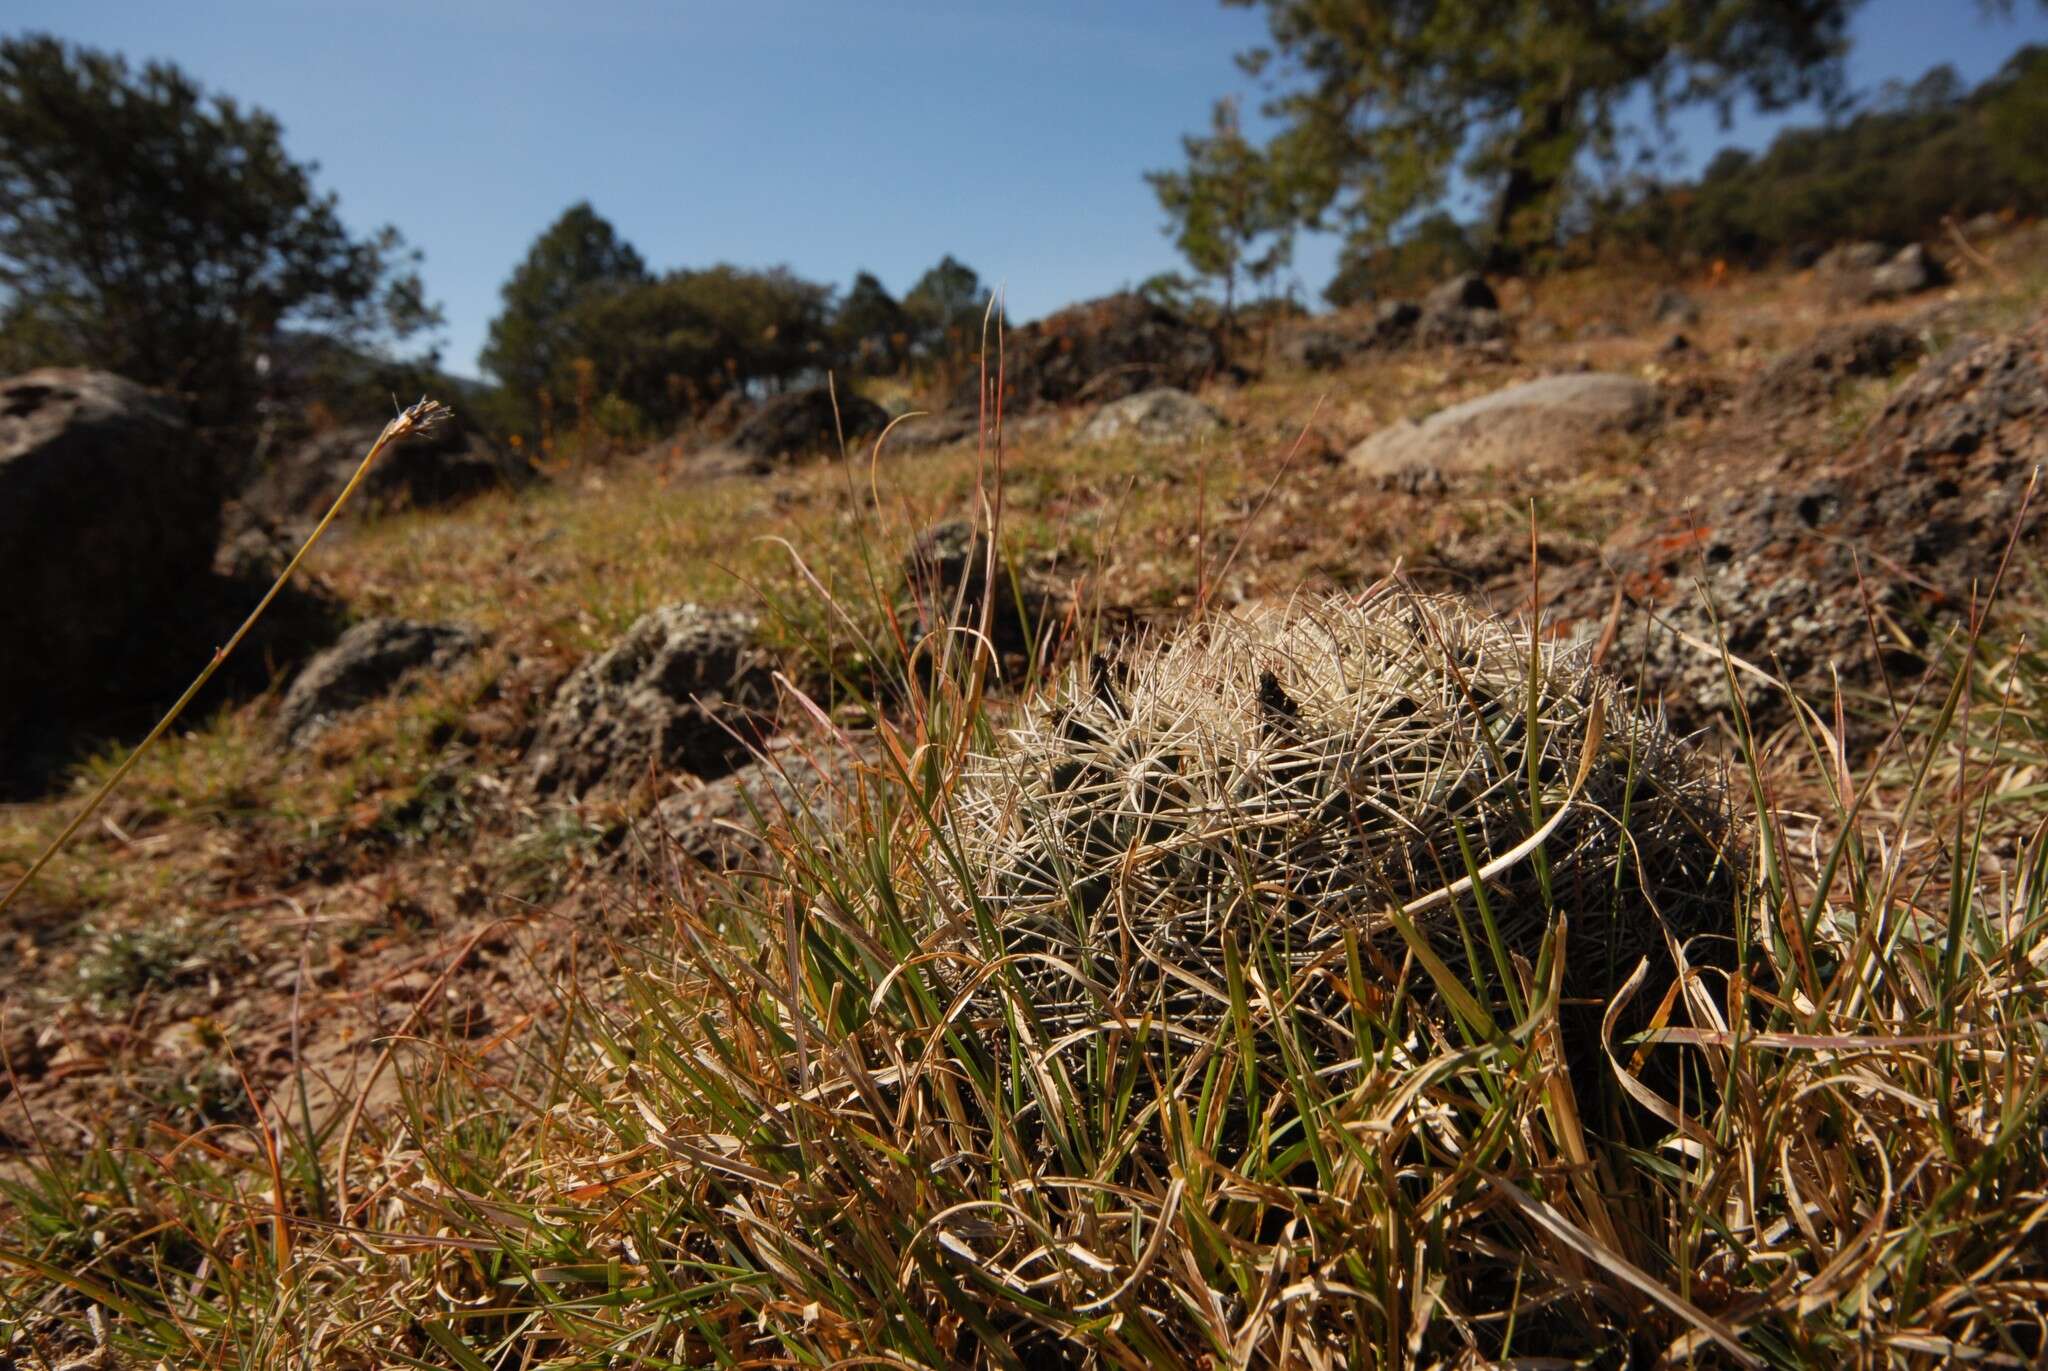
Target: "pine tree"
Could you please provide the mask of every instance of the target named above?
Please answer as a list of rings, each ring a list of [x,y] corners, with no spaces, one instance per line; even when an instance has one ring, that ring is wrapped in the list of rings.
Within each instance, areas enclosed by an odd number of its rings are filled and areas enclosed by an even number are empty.
[[[1319,226],[1332,216],[1369,242],[1387,243],[1412,215],[1442,203],[1457,172],[1493,197],[1487,244],[1492,266],[1505,269],[1555,239],[1564,190],[1584,155],[1612,157],[1667,133],[1668,115],[1681,106],[1705,103],[1726,113],[1744,96],[1772,109],[1815,96],[1832,103],[1841,98],[1848,19],[1861,0],[1224,0],[1264,9],[1272,42],[1239,58],[1246,70],[1270,82],[1269,112],[1282,127],[1265,154],[1301,220]],[[1627,123],[1629,102],[1641,96],[1650,115],[1646,127]]]

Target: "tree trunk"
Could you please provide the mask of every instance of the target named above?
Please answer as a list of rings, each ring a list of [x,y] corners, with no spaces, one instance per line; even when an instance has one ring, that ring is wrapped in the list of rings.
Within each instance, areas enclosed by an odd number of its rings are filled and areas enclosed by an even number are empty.
[[[1489,272],[1512,274],[1523,267],[1529,245],[1522,235],[1527,214],[1554,198],[1570,165],[1553,170],[1532,165],[1569,129],[1573,104],[1560,98],[1525,113],[1506,155],[1506,174],[1496,206],[1484,265]]]

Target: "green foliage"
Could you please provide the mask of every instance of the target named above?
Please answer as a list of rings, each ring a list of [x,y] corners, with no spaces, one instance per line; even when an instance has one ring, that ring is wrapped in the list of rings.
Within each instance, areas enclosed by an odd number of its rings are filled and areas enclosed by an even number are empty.
[[[389,227],[357,239],[343,226],[333,195],[315,191],[312,165],[289,158],[275,117],[205,90],[173,65],[153,62],[136,72],[117,56],[34,35],[0,40],[0,370],[51,364],[91,365],[192,395],[195,414],[204,422],[239,421],[255,399],[254,358],[282,328],[315,329],[362,343],[402,338],[439,321],[399,235]]]
[[[1231,325],[1240,274],[1257,283],[1267,282],[1291,260],[1295,214],[1287,193],[1266,155],[1243,135],[1234,101],[1225,99],[1213,106],[1211,132],[1205,137],[1185,137],[1186,170],[1150,172],[1146,177],[1166,214],[1176,246],[1199,276],[1222,283],[1224,327]]]
[[[1835,126],[1786,129],[1762,155],[1724,149],[1693,185],[1622,188],[1589,206],[1597,234],[1604,238],[1646,244],[1668,254],[1758,262],[1801,245],[1857,238],[1899,242],[1938,233],[1943,218],[2014,209],[2038,213],[2048,201],[2048,49],[2028,47],[1974,91],[1965,90],[1951,67],[1935,67],[1911,85],[1894,85],[1854,118]]]
[[[1840,92],[1847,21],[1858,0],[1723,0],[1594,0],[1570,6],[1532,0],[1225,0],[1265,9],[1272,44],[1244,55],[1242,65],[1273,83],[1267,110],[1282,126],[1266,155],[1301,219],[1319,225],[1331,215],[1368,241],[1384,243],[1412,216],[1441,202],[1453,172],[1461,171],[1495,198],[1488,251],[1502,264],[1553,240],[1567,175],[1585,153],[1607,158],[1663,129],[1671,109],[1700,101],[1726,109],[1745,93],[1766,108]],[[1653,130],[1628,126],[1623,106],[1640,93],[1648,94]]]
[[[1450,215],[1440,211],[1423,217],[1390,244],[1377,245],[1367,239],[1353,238],[1340,251],[1336,273],[1323,295],[1332,305],[1343,308],[1375,299],[1384,294],[1413,294],[1458,273],[1478,269],[1483,257],[1467,230]]]
[[[912,325],[909,314],[872,273],[860,271],[834,315],[832,332],[835,347],[852,369],[871,375],[891,374],[900,368],[907,357]]]
[[[592,300],[648,281],[646,266],[638,253],[586,200],[567,209],[536,241],[502,289],[503,310],[491,323],[481,362],[511,395],[514,412],[530,420],[540,389],[551,384],[579,349],[573,334],[573,317]]]
[[[588,203],[579,203],[564,213],[537,241],[503,288],[505,308],[492,324],[483,362],[504,385],[507,426],[532,432],[543,425],[545,414],[573,403],[616,439],[671,425],[705,407],[724,392],[764,383],[784,383],[832,362],[832,289],[800,278],[784,266],[759,271],[725,264],[652,276],[641,257]]]
[[[921,356],[949,364],[978,352],[988,293],[976,272],[948,254],[921,276],[904,297],[903,307],[913,326],[913,346]]]

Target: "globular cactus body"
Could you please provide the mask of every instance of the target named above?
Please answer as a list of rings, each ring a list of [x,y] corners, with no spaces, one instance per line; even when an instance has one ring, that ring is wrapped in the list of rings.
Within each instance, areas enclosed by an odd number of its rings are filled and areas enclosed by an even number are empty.
[[[959,793],[954,826],[978,903],[995,925],[1032,1013],[1055,1042],[1145,1022],[1208,1033],[1231,1009],[1225,960],[1285,970],[1291,1012],[1337,1058],[1355,1051],[1343,1002],[1346,931],[1402,955],[1389,912],[1406,908],[1448,964],[1462,967],[1480,929],[1472,890],[1443,894],[1477,867],[1504,949],[1532,961],[1555,913],[1569,917],[1566,995],[1600,998],[1645,955],[1663,961],[1667,937],[1727,929],[1733,907],[1724,792],[1664,727],[1597,668],[1587,647],[1546,640],[1458,603],[1387,585],[1368,593],[1211,621],[1164,643],[1078,668],[1048,700],[1026,709],[1001,748],[971,759]],[[1553,822],[1538,849],[1529,838]]]

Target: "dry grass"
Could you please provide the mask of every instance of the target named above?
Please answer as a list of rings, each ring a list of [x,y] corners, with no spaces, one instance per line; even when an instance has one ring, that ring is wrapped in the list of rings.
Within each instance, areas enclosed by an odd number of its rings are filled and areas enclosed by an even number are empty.
[[[1285,377],[1226,401],[1248,452],[1078,452],[1040,437],[992,469],[970,452],[907,459],[883,476],[918,493],[876,502],[857,468],[697,485],[648,469],[363,527],[327,576],[364,610],[471,619],[499,633],[476,672],[367,712],[317,765],[271,753],[260,708],[224,713],[139,765],[117,824],[57,862],[47,910],[103,914],[85,971],[109,1002],[185,975],[242,927],[172,918],[217,893],[219,855],[311,829],[345,850],[401,802],[502,761],[511,745],[436,741],[506,677],[557,669],[658,602],[764,596],[794,653],[820,650],[844,700],[873,689],[896,706],[815,813],[777,814],[769,869],[717,878],[696,871],[614,894],[616,940],[564,973],[550,964],[483,1034],[446,1028],[453,973],[499,933],[511,902],[455,932],[386,1021],[378,1102],[353,1123],[295,1061],[275,1097],[249,1089],[245,1035],[196,1024],[204,1062],[139,1130],[68,1128],[4,1178],[0,1354],[17,1364],[542,1367],[753,1365],[2036,1365],[2043,1355],[2048,878],[2046,597],[2027,587],[1987,635],[1957,635],[1948,676],[1915,700],[1847,702],[1896,726],[1888,744],[1852,771],[1817,722],[1773,740],[1743,738],[1731,791],[1747,859],[1711,894],[1733,953],[1646,961],[1587,1030],[1575,977],[1633,850],[1546,833],[1585,753],[1585,714],[1538,710],[1551,745],[1523,749],[1518,795],[1411,897],[1485,873],[1437,910],[1448,922],[1338,943],[1342,959],[1312,969],[1268,943],[1217,941],[1214,1009],[1187,1031],[1139,1003],[1080,1043],[1031,1012],[1018,946],[970,840],[989,764],[1058,705],[997,695],[965,634],[910,660],[885,585],[907,529],[1000,491],[1010,552],[1116,590],[1120,610],[1234,604],[1321,579],[1356,589],[1401,551],[1527,525],[1520,491],[1410,502],[1286,460],[1266,405],[1300,420],[1312,382]],[[574,866],[590,836],[575,815],[531,815],[475,839],[528,874]],[[1151,814],[1105,889],[1056,891],[1079,904],[1116,898],[1186,816]],[[1633,495],[1599,472],[1565,514],[1597,533]],[[30,854],[59,819],[44,807],[0,819],[0,863]],[[1453,378],[1408,375],[1359,388],[1376,411],[1420,404]],[[1290,892],[1241,882],[1249,927]],[[1498,673],[1514,683],[1546,680],[1547,644]],[[1600,897],[1535,873],[1581,859]],[[1353,1050],[1330,1071],[1332,1014]],[[1646,814],[1603,802],[1624,835]],[[820,598],[776,536],[803,550]],[[1522,626],[1487,641],[1530,651]]]

